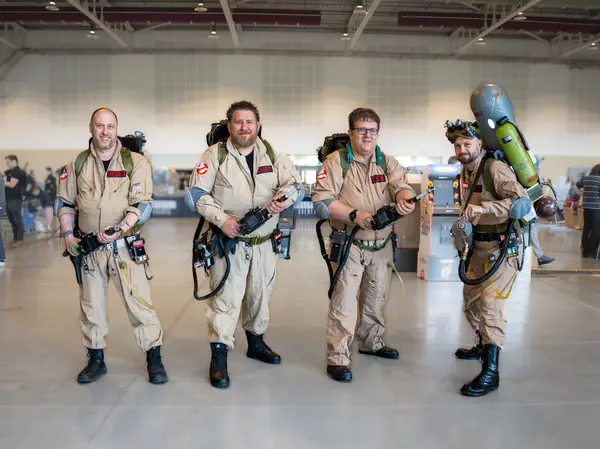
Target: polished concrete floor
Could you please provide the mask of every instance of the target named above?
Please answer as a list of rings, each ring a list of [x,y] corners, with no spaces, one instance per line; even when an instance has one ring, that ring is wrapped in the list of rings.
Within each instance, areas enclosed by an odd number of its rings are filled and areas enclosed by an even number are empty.
[[[457,361],[452,355],[457,346],[472,344],[473,338],[461,314],[461,285],[457,283],[426,283],[404,273],[405,298],[398,278],[393,281],[387,312],[386,344],[400,349],[399,361],[380,360],[354,352],[354,382],[340,385],[326,376],[324,355],[327,275],[312,229],[314,223],[302,222],[294,234],[292,259],[278,264],[278,287],[272,301],[272,322],[266,340],[284,357],[281,366],[268,366],[246,358],[243,331],[237,330],[238,346],[230,357],[231,388],[224,391],[213,389],[207,381],[209,357],[203,304],[193,300],[190,261],[190,243],[195,221],[158,219],[152,219],[146,231],[155,279],[151,282],[154,301],[165,330],[164,358],[171,382],[159,387],[147,383],[143,354],[137,349],[127,316],[114,291],[110,289],[108,313],[111,326],[106,353],[109,374],[93,385],[76,385],[75,376],[87,361],[79,333],[77,291],[71,264],[60,256],[56,241],[39,240],[9,251],[7,266],[0,270],[0,448],[123,449],[203,448],[238,449],[384,448],[455,449],[480,446],[489,449],[598,449],[600,436],[600,276],[536,274],[530,283],[517,283],[506,309],[510,332],[501,358],[501,388],[479,400],[458,396],[461,385],[476,375],[481,365],[473,361]]]
[[[584,272],[596,274],[600,274],[600,257],[596,259],[584,258],[581,257],[581,241],[582,231],[566,227],[563,225],[538,225],[538,232],[541,248],[544,254],[556,259],[552,263],[539,267],[539,271],[544,273],[557,272]],[[537,264],[534,263],[534,272],[538,271]]]

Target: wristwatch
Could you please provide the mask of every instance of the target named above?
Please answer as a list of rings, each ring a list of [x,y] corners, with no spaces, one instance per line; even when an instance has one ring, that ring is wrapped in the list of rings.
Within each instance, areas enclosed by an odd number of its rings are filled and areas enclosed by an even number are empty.
[[[349,214],[349,218],[351,222],[354,222],[357,216],[357,209],[355,209]]]

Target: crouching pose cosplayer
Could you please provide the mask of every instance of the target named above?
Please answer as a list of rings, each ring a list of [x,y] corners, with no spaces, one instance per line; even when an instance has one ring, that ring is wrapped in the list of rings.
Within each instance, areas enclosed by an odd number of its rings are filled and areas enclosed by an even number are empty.
[[[474,348],[456,350],[456,356],[460,359],[482,360],[482,369],[479,375],[461,389],[461,395],[476,397],[485,395],[499,387],[499,354],[503,348],[507,326],[504,309],[519,271],[522,269],[527,240],[524,234],[530,224],[539,217],[551,217],[556,209],[556,200],[544,195],[535,166],[532,161],[524,138],[514,121],[514,113],[504,90],[496,85],[481,85],[471,96],[471,107],[478,122],[461,121],[446,122],[448,140],[454,145],[455,156],[463,167],[461,175],[461,196],[462,214],[451,230],[460,256],[459,275],[464,285],[463,293],[465,317],[479,340]],[[520,255],[521,242],[523,247]]]

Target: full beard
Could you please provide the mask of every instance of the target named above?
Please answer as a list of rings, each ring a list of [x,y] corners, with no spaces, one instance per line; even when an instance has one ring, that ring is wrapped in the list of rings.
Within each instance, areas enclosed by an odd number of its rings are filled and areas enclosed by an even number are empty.
[[[255,136],[249,136],[245,139],[242,137],[236,137],[232,136],[232,140],[235,145],[240,148],[247,148],[252,146],[255,144],[257,137]]]

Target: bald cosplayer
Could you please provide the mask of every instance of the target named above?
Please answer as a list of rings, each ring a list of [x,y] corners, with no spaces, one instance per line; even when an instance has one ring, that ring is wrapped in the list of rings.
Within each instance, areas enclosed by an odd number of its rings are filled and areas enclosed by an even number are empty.
[[[108,108],[98,108],[90,117],[89,129],[92,136],[87,150],[83,151],[64,168],[59,181],[56,209],[66,249],[73,258],[77,256],[79,239],[75,236],[95,233],[102,246],[94,252],[82,256],[82,272],[80,290],[80,325],[83,335],[83,342],[88,351],[89,363],[78,376],[78,383],[91,383],[107,373],[104,357],[105,339],[108,333],[108,324],[106,318],[106,285],[112,280],[127,310],[138,346],[145,352],[150,382],[156,384],[167,382],[167,376],[161,360],[160,350],[163,336],[162,328],[151,300],[150,289],[144,264],[139,264],[130,257],[128,245],[135,240],[140,241],[140,226],[150,217],[152,209],[152,184],[151,167],[146,158],[123,147],[118,139],[118,122],[116,114]],[[116,229],[115,233],[107,232],[108,228]]]

